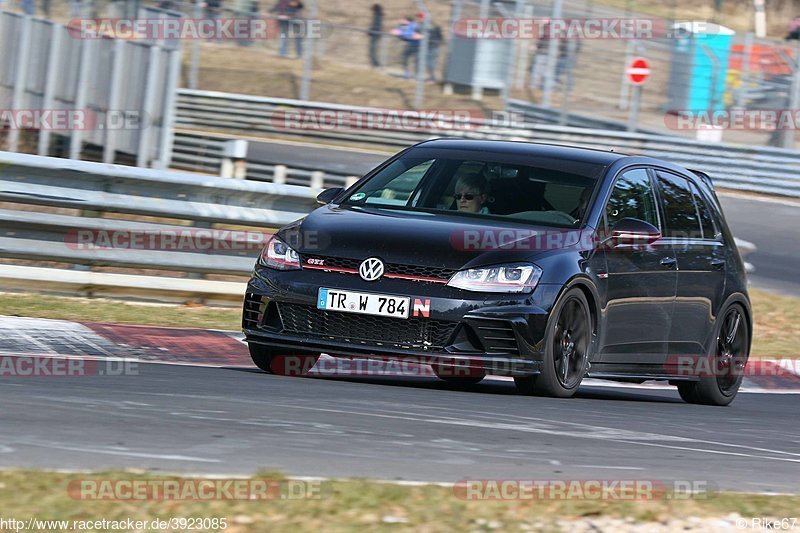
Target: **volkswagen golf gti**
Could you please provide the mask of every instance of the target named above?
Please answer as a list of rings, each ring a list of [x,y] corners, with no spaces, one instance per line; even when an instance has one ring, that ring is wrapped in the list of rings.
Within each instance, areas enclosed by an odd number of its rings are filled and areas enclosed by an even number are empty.
[[[258,258],[244,301],[243,328],[254,364],[266,372],[276,372],[276,361],[294,358],[313,364],[323,353],[336,357],[429,363],[439,378],[472,384],[489,375],[512,376],[521,393],[561,397],[572,397],[585,377],[631,382],[659,380],[673,384],[686,402],[714,405],[729,405],[739,389],[751,344],[752,318],[744,267],[708,175],[656,159],[597,150],[518,142],[441,139],[422,142],[395,155],[348,188],[327,189],[318,195],[319,208],[275,233]]]

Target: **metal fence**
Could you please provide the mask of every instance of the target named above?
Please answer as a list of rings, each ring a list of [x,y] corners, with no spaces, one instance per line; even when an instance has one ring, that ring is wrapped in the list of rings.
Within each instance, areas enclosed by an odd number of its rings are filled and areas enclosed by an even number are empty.
[[[147,43],[101,38],[78,38],[73,30],[50,21],[0,10],[0,102],[0,110],[6,111],[0,119],[0,132],[6,127],[5,148],[11,151],[20,150],[21,134],[24,129],[37,130],[36,152],[42,155],[60,155],[78,159],[87,145],[102,146],[103,161],[114,162],[118,152],[134,158],[139,166],[168,167],[171,153],[173,109],[180,66],[180,50]],[[76,121],[64,126],[43,123],[29,128],[7,123],[26,111],[45,113],[61,112],[71,110]]]

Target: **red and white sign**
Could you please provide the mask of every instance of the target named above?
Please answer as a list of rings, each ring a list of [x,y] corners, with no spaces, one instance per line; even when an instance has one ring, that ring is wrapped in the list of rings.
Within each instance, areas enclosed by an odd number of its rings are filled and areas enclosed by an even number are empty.
[[[639,57],[635,57],[631,62],[626,71],[630,83],[634,85],[642,85],[646,81],[650,74],[650,67],[648,62],[645,58]]]

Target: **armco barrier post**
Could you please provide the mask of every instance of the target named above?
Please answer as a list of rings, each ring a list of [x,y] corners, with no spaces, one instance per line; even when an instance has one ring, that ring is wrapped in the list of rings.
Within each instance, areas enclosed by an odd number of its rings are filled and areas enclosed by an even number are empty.
[[[246,179],[246,160],[248,145],[247,140],[236,139],[225,142],[223,149],[223,158],[221,162],[220,174],[222,178]]]

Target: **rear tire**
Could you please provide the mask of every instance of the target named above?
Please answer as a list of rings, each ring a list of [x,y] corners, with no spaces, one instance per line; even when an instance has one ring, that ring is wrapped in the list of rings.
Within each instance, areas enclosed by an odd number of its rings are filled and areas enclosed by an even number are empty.
[[[572,288],[565,293],[551,311],[544,342],[545,348],[540,375],[515,377],[515,383],[520,393],[531,395],[565,398],[571,397],[576,393],[585,373],[594,348],[594,329],[588,301],[580,289]]]
[[[708,357],[708,367],[711,371],[712,376],[702,376],[699,381],[678,384],[678,390],[682,399],[689,403],[718,406],[727,406],[732,402],[740,388],[749,354],[750,339],[749,328],[743,308],[738,304],[733,304],[719,315],[720,319],[717,327],[714,345]]]
[[[251,358],[254,364],[260,369],[266,373],[286,376],[303,376],[307,374],[316,363],[320,356],[317,354],[312,355],[296,353],[289,350],[281,350],[254,343],[248,343]]]

